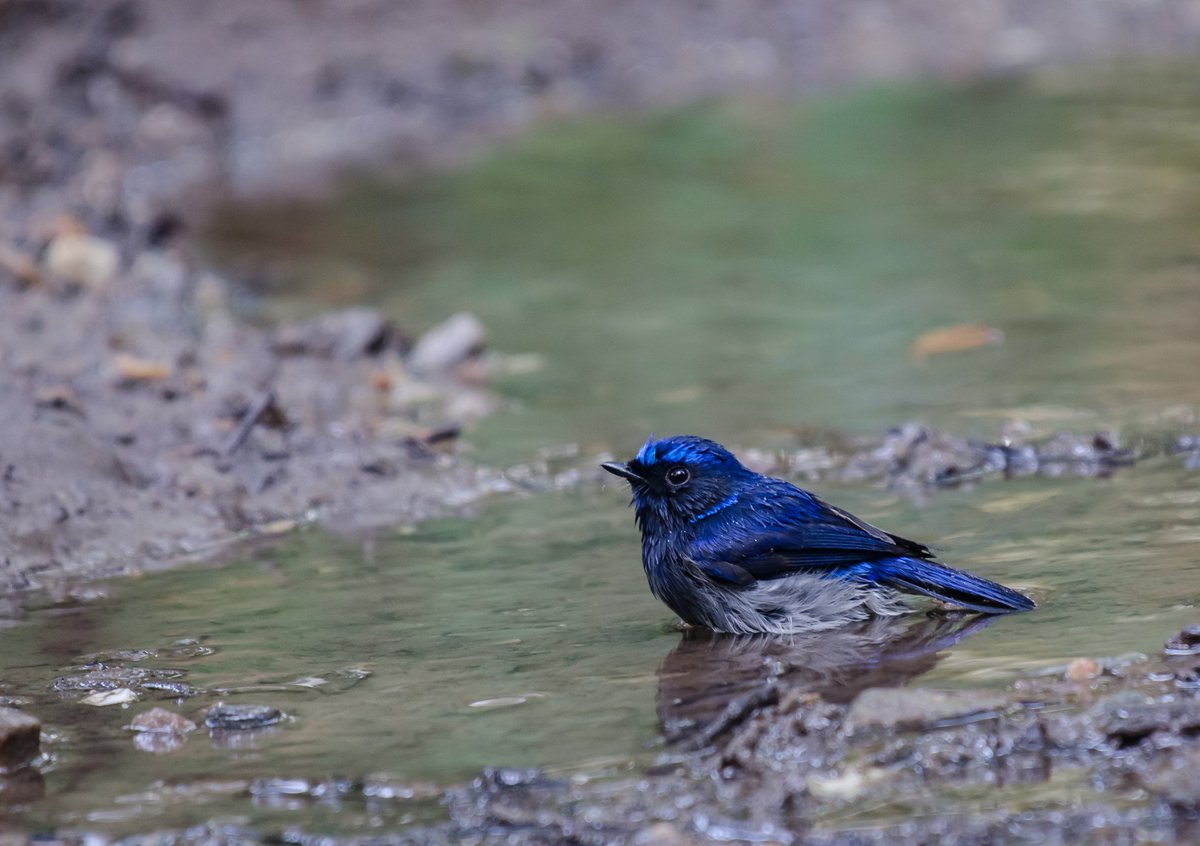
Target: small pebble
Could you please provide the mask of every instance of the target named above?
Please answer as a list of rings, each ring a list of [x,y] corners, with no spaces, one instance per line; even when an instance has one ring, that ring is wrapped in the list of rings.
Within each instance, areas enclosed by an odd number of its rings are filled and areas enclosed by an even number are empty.
[[[26,764],[39,754],[41,724],[38,719],[15,708],[0,707],[0,770],[12,771]]]
[[[44,260],[46,268],[54,275],[92,289],[100,289],[106,286],[116,274],[120,261],[118,250],[111,242],[82,233],[65,233],[55,238],[47,249]]]
[[[165,363],[141,358],[123,353],[114,356],[113,367],[119,380],[126,382],[146,382],[161,381],[169,377],[172,372],[171,367]]]
[[[122,687],[109,690],[100,691],[89,695],[80,700],[82,704],[86,704],[100,707],[125,704],[136,701],[139,696],[130,688]]]
[[[633,842],[636,846],[688,846],[694,842],[671,823],[657,822],[643,829],[635,835]]]
[[[486,343],[486,332],[481,322],[472,314],[460,312],[430,330],[417,342],[408,359],[409,366],[415,374],[434,375],[448,371],[469,357],[480,352]]]
[[[1067,680],[1078,683],[1092,680],[1099,676],[1101,668],[1097,662],[1090,658],[1079,657],[1073,660],[1069,663],[1066,671]]]
[[[193,731],[197,728],[196,722],[161,707],[155,707],[134,717],[129,726],[130,730],[137,732],[168,733],[183,734]]]
[[[1200,653],[1200,625],[1192,625],[1185,628],[1176,635],[1167,640],[1164,647],[1164,652],[1169,655],[1190,655]]]

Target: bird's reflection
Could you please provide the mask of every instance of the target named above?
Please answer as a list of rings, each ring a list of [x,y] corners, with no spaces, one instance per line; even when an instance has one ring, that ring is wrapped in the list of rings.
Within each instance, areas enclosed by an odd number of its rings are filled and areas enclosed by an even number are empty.
[[[657,714],[668,742],[702,741],[716,721],[739,703],[749,708],[772,692],[796,689],[816,693],[829,702],[848,702],[867,687],[899,687],[935,667],[944,650],[995,621],[995,617],[973,614],[932,614],[924,617],[878,618],[836,631],[810,634],[737,636],[718,634],[699,629],[686,630],[677,646],[665,657],[658,671]]]

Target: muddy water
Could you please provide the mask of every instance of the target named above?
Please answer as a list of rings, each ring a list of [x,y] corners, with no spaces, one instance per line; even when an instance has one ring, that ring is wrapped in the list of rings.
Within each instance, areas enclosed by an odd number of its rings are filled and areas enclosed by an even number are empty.
[[[648,432],[695,431],[742,445],[788,445],[797,426],[871,432],[910,418],[994,437],[1003,421],[1020,420],[1039,431],[1102,426],[1137,432],[1192,428],[1200,398],[1200,256],[1194,239],[1200,212],[1200,93],[1187,70],[1051,78],[972,91],[889,90],[854,94],[797,108],[751,102],[713,106],[642,122],[606,121],[548,130],[459,174],[399,187],[359,186],[335,207],[226,216],[225,249],[240,245],[286,267],[322,303],[372,296],[408,324],[429,324],[466,305],[482,317],[499,349],[534,353],[500,383],[515,407],[470,431],[464,447],[496,465],[527,460],[541,449],[632,452]],[[309,534],[220,570],[198,569],[112,584],[90,603],[36,607],[0,637],[3,694],[23,701],[51,727],[45,799],[25,811],[27,823],[135,830],[222,815],[299,820],[286,804],[247,801],[242,778],[342,775],[447,782],[494,763],[602,771],[653,753],[663,700],[696,665],[643,583],[625,491],[616,486],[502,502],[475,520],[435,523],[365,545]],[[921,503],[868,488],[822,486],[821,493],[871,520],[943,547],[948,560],[1029,590],[1044,607],[979,629],[920,665],[914,684],[989,685],[1081,656],[1153,649],[1195,615],[1200,598],[1200,489],[1196,472],[1160,457],[1109,479],[1028,478],[938,494]],[[231,739],[199,731],[169,755],[138,751],[123,725],[156,699],[195,719],[215,700],[275,705],[288,719],[267,733]],[[55,690],[97,660],[114,669],[174,670],[197,694],[181,701],[145,691],[132,709],[78,704],[83,692]],[[975,321],[1003,331],[1004,344],[916,358],[909,350],[926,329]],[[337,828],[374,824],[370,807],[305,807]]]

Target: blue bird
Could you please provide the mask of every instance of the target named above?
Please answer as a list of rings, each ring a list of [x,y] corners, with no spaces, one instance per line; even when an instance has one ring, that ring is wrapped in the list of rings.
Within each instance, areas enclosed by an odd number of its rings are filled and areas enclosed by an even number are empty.
[[[631,483],[636,520],[642,535],[643,566],[653,594],[690,625],[736,634],[813,632],[830,629],[873,616],[891,616],[906,612],[901,592],[921,594],[964,609],[992,614],[1034,609],[1031,599],[1005,586],[937,562],[927,546],[877,528],[783,480],[763,476],[746,468],[722,445],[696,436],[683,435],[656,440],[652,437],[629,463],[607,462],[600,466]]]

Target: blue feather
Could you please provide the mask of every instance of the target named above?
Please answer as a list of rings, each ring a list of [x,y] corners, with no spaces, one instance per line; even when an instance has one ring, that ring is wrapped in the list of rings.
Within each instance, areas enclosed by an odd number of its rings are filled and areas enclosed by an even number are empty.
[[[893,587],[918,593],[968,609],[988,613],[1031,610],[1036,606],[1028,597],[1003,585],[934,561],[908,558],[882,560],[869,564],[870,578]]]
[[[1032,609],[1035,603],[1011,588],[937,562],[926,545],[882,530],[785,481],[759,475],[745,467],[721,445],[692,435],[660,439],[650,438],[630,463],[602,465],[631,483],[636,520],[643,536],[643,565],[653,592],[689,623],[725,631],[798,631],[807,626],[850,622],[872,613],[897,613],[896,591],[925,595],[975,612],[1000,613]]]

